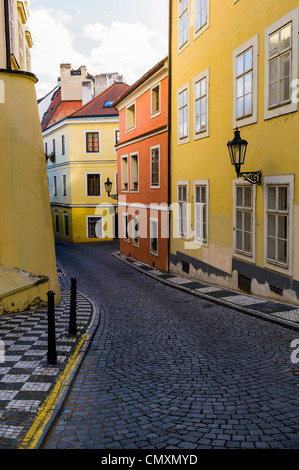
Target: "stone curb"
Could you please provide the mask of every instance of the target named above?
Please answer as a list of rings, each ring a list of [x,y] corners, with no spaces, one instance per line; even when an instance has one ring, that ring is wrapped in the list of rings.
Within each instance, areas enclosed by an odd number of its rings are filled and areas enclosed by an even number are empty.
[[[200,293],[182,286],[166,280],[161,278],[157,275],[148,272],[141,267],[134,264],[126,259],[125,255],[123,255],[118,252],[111,254],[122,262],[144,274],[168,286],[189,294],[206,300],[216,304],[220,306],[227,307],[239,312],[264,320],[277,324],[296,331],[299,331],[299,325],[295,322],[281,318],[242,306],[237,305],[231,302],[228,302],[224,300],[210,296],[204,293]],[[141,264],[145,264],[143,263],[137,261]]]

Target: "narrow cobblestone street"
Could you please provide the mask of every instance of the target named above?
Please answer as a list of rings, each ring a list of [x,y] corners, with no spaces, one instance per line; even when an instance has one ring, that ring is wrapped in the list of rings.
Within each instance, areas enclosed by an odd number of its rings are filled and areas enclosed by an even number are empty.
[[[99,307],[99,326],[60,414],[44,443],[43,448],[120,449],[136,449],[265,448],[299,448],[298,419],[298,393],[299,377],[294,374],[294,366],[291,361],[291,342],[299,336],[295,331],[220,306],[166,286],[122,263],[110,254],[118,249],[117,242],[93,245],[70,245],[56,244],[57,258],[66,275],[77,277],[79,291],[94,301]]]

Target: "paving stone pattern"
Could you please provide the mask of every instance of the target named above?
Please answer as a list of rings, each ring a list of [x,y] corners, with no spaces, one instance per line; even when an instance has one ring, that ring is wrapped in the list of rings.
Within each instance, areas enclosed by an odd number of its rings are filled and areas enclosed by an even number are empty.
[[[48,321],[47,308],[34,311],[0,316],[0,340],[4,341],[5,349],[4,362],[0,362],[0,448],[5,449],[18,447],[33,423],[38,411],[53,388],[59,376],[64,369],[79,339],[68,335],[69,310],[70,306],[70,291],[61,291],[62,301],[60,305],[55,307],[55,322],[57,361],[57,366],[48,366],[47,362],[48,340]],[[93,313],[93,306],[84,296],[77,294],[77,320],[78,338],[91,322]]]
[[[98,303],[100,311],[99,328],[81,366],[59,417],[44,444],[43,448],[88,449],[212,449],[225,448],[260,449],[299,448],[298,392],[299,388],[298,366],[291,363],[291,342],[298,337],[298,332],[242,313],[164,285],[121,262],[111,255],[117,248],[116,243],[73,246],[57,244],[57,256],[67,275],[78,277],[79,290]]]

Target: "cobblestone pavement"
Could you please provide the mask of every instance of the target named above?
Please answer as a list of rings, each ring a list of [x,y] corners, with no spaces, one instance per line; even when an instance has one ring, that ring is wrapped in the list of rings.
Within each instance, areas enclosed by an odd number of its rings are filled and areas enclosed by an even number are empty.
[[[70,302],[70,293],[67,289],[61,293],[62,300],[60,305],[55,307],[55,321],[57,364],[50,367],[47,362],[48,342],[48,329],[47,308],[13,314],[0,315],[0,339],[4,345],[4,356],[0,362],[0,449],[14,449],[20,447],[25,448],[30,440],[28,436],[32,437],[30,431],[47,399],[50,395],[56,398],[57,394],[53,392],[73,353],[80,338],[92,322],[94,314],[94,306],[83,296],[77,293],[77,336],[68,336],[68,329]],[[54,413],[56,404],[54,399],[52,404],[47,403],[49,413]],[[34,431],[44,424],[38,420],[39,424]],[[43,420],[47,414],[43,413]]]
[[[80,291],[99,304],[100,312],[99,327],[78,372],[60,415],[44,443],[43,448],[151,449],[282,448],[299,448],[298,419],[298,366],[291,362],[291,342],[299,337],[299,333],[280,325],[264,321],[164,285],[121,262],[110,255],[119,248],[114,242],[105,244],[73,246],[57,244],[57,256],[67,275],[77,277]]]

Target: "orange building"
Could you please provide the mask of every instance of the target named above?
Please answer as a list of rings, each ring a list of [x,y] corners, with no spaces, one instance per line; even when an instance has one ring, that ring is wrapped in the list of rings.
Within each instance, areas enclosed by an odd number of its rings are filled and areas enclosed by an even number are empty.
[[[119,141],[116,147],[118,163],[118,200],[120,251],[124,254],[162,270],[167,270],[168,262],[168,120],[168,58],[165,58],[143,76],[112,104],[119,110]]]

